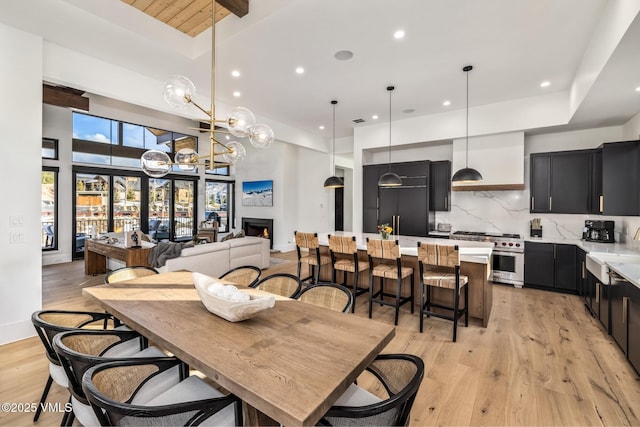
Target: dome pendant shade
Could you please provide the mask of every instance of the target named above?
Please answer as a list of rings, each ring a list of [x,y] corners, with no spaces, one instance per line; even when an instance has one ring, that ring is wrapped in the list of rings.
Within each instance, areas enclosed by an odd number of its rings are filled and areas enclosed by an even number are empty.
[[[472,183],[484,180],[483,179],[482,175],[476,170],[472,168],[466,167],[459,170],[454,174],[452,178],[452,182],[459,183]]]
[[[330,176],[332,177],[327,178],[324,183],[324,188],[343,188],[344,186],[343,180],[339,177],[335,176]]]
[[[402,181],[400,177],[396,174],[391,172],[388,172],[381,176],[378,181],[378,186],[381,187],[389,187],[400,186],[402,185]]]
[[[476,183],[483,180],[482,175],[476,170],[468,167],[468,146],[469,124],[469,72],[473,70],[473,66],[469,65],[462,68],[466,75],[466,109],[465,154],[465,167],[457,171],[453,176],[451,181],[459,184],[464,183]]]

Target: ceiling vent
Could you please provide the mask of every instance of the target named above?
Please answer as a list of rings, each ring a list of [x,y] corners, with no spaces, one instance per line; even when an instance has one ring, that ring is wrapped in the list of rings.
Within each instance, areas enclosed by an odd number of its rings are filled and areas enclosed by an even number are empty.
[[[351,120],[355,123],[364,123],[365,121],[364,119],[360,118],[356,119]]]

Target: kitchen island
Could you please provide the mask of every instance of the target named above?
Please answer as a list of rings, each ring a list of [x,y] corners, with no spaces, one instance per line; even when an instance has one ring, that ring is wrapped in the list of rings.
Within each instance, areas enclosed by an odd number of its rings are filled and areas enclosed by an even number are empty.
[[[461,274],[469,276],[469,316],[480,320],[483,326],[487,326],[491,312],[492,304],[492,284],[489,280],[491,269],[491,256],[493,244],[485,242],[448,240],[444,239],[408,236],[391,236],[390,239],[398,241],[402,258],[403,265],[414,269],[414,283],[410,284],[407,279],[403,284],[403,295],[407,295],[411,292],[409,286],[414,286],[415,306],[419,311],[420,280],[417,253],[417,242],[423,242],[446,245],[458,245],[461,263]],[[359,260],[368,264],[368,259],[366,251],[366,238],[379,239],[379,235],[375,233],[356,233],[336,231],[331,233],[318,233],[322,253],[328,253],[328,235],[355,236],[359,254]],[[434,301],[446,301],[453,298],[450,291],[435,288],[433,294]],[[321,269],[321,280],[331,281],[331,266],[326,266]],[[369,284],[368,270],[361,273],[358,281],[363,284]],[[338,275],[338,282],[342,277]],[[373,286],[377,286],[377,279]],[[350,284],[352,279],[348,278]]]

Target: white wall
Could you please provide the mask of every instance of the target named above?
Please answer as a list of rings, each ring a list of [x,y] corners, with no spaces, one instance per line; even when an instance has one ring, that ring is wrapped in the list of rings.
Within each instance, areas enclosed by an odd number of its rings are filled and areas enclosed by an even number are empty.
[[[0,272],[0,345],[34,335],[30,317],[33,312],[41,308],[41,224],[40,220],[42,119],[42,39],[0,24],[0,50],[2,54],[0,69],[0,80],[3,84],[2,101],[0,105],[0,127],[3,139],[2,146],[4,161],[0,173],[0,179],[3,184],[2,201],[0,209]],[[16,243],[10,243],[11,240],[20,240]]]
[[[623,140],[636,140],[640,139],[640,113],[626,123],[623,127]]]

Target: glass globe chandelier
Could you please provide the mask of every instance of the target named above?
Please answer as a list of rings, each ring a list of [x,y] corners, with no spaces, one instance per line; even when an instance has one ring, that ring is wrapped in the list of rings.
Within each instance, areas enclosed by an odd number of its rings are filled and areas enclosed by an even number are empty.
[[[156,178],[162,177],[170,172],[172,166],[176,166],[182,171],[193,171],[199,165],[205,166],[209,170],[231,165],[243,160],[246,156],[246,149],[242,143],[235,141],[223,143],[215,138],[214,132],[228,133],[237,138],[248,138],[251,144],[258,148],[268,148],[274,140],[273,130],[267,124],[257,124],[254,114],[245,107],[236,107],[232,109],[226,119],[216,119],[215,111],[215,13],[216,1],[212,0],[212,25],[211,29],[212,39],[211,76],[211,105],[209,111],[193,101],[196,89],[192,81],[185,76],[177,75],[171,76],[164,84],[164,98],[167,103],[178,109],[183,109],[186,105],[191,104],[208,116],[209,129],[198,128],[194,130],[209,132],[210,148],[209,155],[201,156],[194,150],[190,148],[183,148],[176,152],[173,161],[167,153],[159,150],[147,150],[141,157],[141,168],[149,176]],[[218,123],[226,124],[226,130],[220,128],[216,129]],[[216,156],[220,157],[224,161],[216,161]]]

